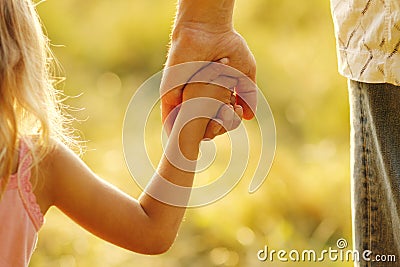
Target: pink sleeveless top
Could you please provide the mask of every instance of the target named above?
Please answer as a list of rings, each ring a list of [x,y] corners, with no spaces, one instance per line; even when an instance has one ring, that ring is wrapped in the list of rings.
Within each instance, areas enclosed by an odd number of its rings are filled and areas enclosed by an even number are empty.
[[[13,267],[28,266],[31,256],[37,241],[37,233],[43,223],[44,219],[38,204],[32,190],[32,186],[30,180],[31,173],[29,168],[32,161],[28,146],[22,141],[20,142],[18,172],[10,177],[10,179],[0,203],[0,266],[5,267]]]

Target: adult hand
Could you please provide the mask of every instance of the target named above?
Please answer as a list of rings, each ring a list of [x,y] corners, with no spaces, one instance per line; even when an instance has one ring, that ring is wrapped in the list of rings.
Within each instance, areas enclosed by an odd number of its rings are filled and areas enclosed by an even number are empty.
[[[256,69],[255,59],[243,37],[239,34],[229,25],[210,25],[206,23],[187,22],[175,26],[172,36],[171,45],[168,57],[166,64],[166,68],[183,63],[197,61],[205,61],[220,62],[238,70],[240,72],[232,73],[226,73],[224,77],[228,77],[234,78],[236,82],[234,88],[237,98],[235,104],[243,107],[243,118],[248,119],[252,119],[255,113],[257,98],[257,92],[255,83]],[[168,116],[182,101],[182,94],[184,86],[180,86],[173,89],[162,95],[162,117],[164,123]],[[215,130],[218,126],[217,121],[210,121],[206,132],[205,137],[212,138],[226,131],[223,127],[216,135]],[[169,120],[165,126],[167,130],[172,127],[173,120]],[[173,77],[168,77],[168,73],[165,73],[164,79],[175,78]]]

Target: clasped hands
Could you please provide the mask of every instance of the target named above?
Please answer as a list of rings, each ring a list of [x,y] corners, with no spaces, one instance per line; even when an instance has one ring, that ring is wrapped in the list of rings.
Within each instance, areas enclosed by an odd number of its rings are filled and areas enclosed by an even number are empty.
[[[181,104],[191,99],[204,98],[214,99],[221,102],[220,108],[211,111],[210,120],[204,132],[204,139],[212,139],[216,136],[237,128],[240,124],[242,118],[249,119],[254,118],[257,102],[257,87],[255,83],[256,67],[255,60],[244,39],[232,29],[217,31],[210,31],[196,27],[183,27],[175,29],[172,35],[171,45],[163,75],[160,92],[162,105],[162,119],[168,134],[171,130]]]

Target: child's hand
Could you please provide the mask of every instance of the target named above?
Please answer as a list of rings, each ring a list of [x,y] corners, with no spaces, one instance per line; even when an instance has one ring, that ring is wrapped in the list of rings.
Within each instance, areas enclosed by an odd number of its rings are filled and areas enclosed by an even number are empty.
[[[237,128],[240,124],[243,117],[243,110],[242,106],[236,104],[237,100],[236,94],[234,93],[234,89],[237,84],[237,78],[220,75],[224,70],[223,65],[228,64],[228,59],[224,58],[217,63],[213,64],[196,74],[192,79],[207,80],[212,76],[212,81],[208,84],[203,84],[199,89],[199,86],[186,86],[183,93],[183,102],[190,99],[202,97],[203,98],[210,98],[222,102],[212,120],[210,120],[204,134],[204,139],[212,139],[217,136]],[[232,89],[225,88],[215,84],[220,84]],[[206,108],[211,108],[209,104]],[[198,78],[202,76],[205,78]]]
[[[219,111],[215,119],[210,120],[206,129],[204,136],[205,139],[212,139],[219,135],[221,135],[229,131],[236,129],[240,124],[243,117],[243,108],[239,105],[234,103],[231,105],[223,105]]]
[[[213,119],[208,121],[207,127],[204,131],[204,139],[211,139],[228,131],[234,130],[240,125],[243,115],[243,110],[241,106],[236,104],[236,96],[231,90],[212,84],[190,84],[185,87],[183,94],[183,103],[197,98],[200,104],[192,107],[197,108],[207,111],[202,112],[201,110],[197,111],[199,115],[207,113],[208,116]],[[203,105],[201,101],[205,101]]]

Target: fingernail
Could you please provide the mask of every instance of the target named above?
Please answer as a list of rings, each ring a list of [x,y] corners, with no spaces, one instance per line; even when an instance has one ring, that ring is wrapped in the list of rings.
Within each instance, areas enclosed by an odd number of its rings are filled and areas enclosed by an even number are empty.
[[[227,58],[223,58],[219,60],[219,63],[227,65],[229,63],[229,59]]]

